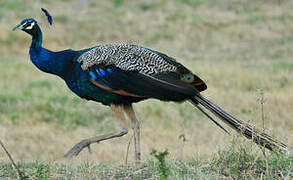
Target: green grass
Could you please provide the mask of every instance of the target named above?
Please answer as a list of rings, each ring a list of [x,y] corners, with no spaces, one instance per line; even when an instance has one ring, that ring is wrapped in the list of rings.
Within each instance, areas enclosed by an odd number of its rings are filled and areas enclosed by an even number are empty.
[[[124,0],[113,0],[113,3],[115,7],[118,7],[123,5],[124,4]]]
[[[292,60],[281,60],[277,61],[274,65],[274,69],[280,71],[288,71],[292,72],[293,70],[293,64]]]
[[[144,2],[139,4],[139,8],[144,11],[149,11],[153,10],[157,8],[159,8],[160,4],[164,1],[161,1],[161,3],[155,2]]]
[[[9,1],[1,0],[0,3],[0,8],[2,9],[11,10],[15,10],[20,9],[23,4],[24,3],[22,3],[19,1]]]
[[[205,2],[201,0],[181,0],[182,3],[193,6],[199,6],[203,4]]]
[[[267,154],[267,152],[265,157],[260,150],[258,153],[251,152],[253,151],[248,147],[243,147],[236,150],[231,150],[219,151],[218,154],[210,163],[212,167],[211,169],[227,177],[233,177],[233,179],[258,179],[261,177],[265,179],[277,179],[281,178],[284,179],[293,177],[293,166],[292,161],[293,156],[287,156],[286,154],[282,154],[274,152],[271,154]]]
[[[56,125],[56,127],[64,129],[74,129],[79,126],[89,127],[91,124],[100,122],[104,115],[106,114],[102,112],[98,114],[88,109],[86,114],[84,114],[78,109],[84,109],[86,101],[81,101],[78,97],[74,96],[69,92],[65,94],[58,92],[63,85],[56,88],[59,83],[63,84],[63,82],[53,82],[46,80],[31,80],[26,85],[22,85],[23,89],[16,86],[11,86],[11,82],[16,81],[26,81],[24,76],[22,80],[20,74],[24,74],[29,71],[30,65],[22,65],[22,63],[9,58],[0,60],[0,66],[6,66],[8,69],[17,68],[18,71],[1,72],[2,77],[5,77],[5,81],[2,81],[1,88],[6,89],[0,92],[0,112],[10,121],[16,123],[25,118],[28,118],[35,114],[40,118],[41,122],[52,123]]]
[[[289,179],[293,178],[293,156],[280,153],[268,153],[264,156],[261,150],[256,151],[252,151],[251,146],[241,146],[235,145],[238,147],[231,146],[228,148],[218,151],[218,153],[213,155],[209,160],[205,160],[198,158],[182,162],[179,160],[167,160],[164,164],[168,171],[164,170],[168,173],[168,179],[216,179],[220,178],[237,179]],[[134,164],[120,165],[107,164],[103,163],[98,164],[93,162],[85,162],[78,165],[71,165],[62,163],[46,162],[39,161],[18,163],[18,166],[27,179],[155,179],[167,177],[167,176],[161,176],[162,164],[154,159],[150,159],[141,163],[138,166]],[[17,178],[16,172],[13,168],[11,163],[6,163],[2,162],[0,165],[0,178],[8,178],[13,179]]]

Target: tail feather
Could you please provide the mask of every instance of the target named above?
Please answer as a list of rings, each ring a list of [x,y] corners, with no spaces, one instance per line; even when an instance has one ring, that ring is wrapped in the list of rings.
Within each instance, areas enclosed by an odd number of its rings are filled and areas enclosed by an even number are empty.
[[[208,99],[204,97],[201,95],[196,95],[193,99],[191,99],[192,103],[198,108],[202,111],[202,110],[198,105],[198,103],[202,105],[204,107],[211,112],[225,123],[231,127],[238,132],[242,134],[247,138],[249,139],[253,139],[255,143],[267,148],[267,149],[272,150],[279,149],[283,151],[288,152],[287,146],[283,143],[279,141],[272,138],[272,137],[265,133],[258,130],[257,130],[247,123],[241,120],[236,118],[225,111],[220,107]],[[215,121],[208,116],[214,123]]]
[[[194,106],[195,106],[204,114],[211,120],[219,127],[228,134],[231,135],[224,127],[215,120],[212,118],[214,117],[212,117],[206,112],[197,104],[192,102]]]

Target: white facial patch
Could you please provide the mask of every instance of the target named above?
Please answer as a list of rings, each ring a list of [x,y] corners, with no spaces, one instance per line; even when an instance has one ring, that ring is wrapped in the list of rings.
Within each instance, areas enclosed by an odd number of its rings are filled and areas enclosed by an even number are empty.
[[[29,26],[24,29],[32,29],[35,24],[35,22],[31,22],[30,26]]]

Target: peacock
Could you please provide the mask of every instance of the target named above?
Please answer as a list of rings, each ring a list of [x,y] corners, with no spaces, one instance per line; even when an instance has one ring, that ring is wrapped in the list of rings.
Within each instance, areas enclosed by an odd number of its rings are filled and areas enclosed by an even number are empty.
[[[36,20],[32,18],[28,18],[21,21],[13,30],[19,29],[27,33],[33,37],[29,51],[31,62],[40,70],[44,72],[56,75],[63,79],[70,90],[81,98],[92,101],[98,102],[110,107],[116,117],[122,122],[123,126],[120,130],[82,140],[70,149],[65,155],[67,157],[77,156],[83,149],[94,143],[113,138],[120,137],[128,133],[126,123],[125,114],[130,118],[134,136],[135,161],[140,161],[141,157],[140,144],[140,126],[135,114],[132,104],[145,100],[153,98],[162,101],[169,101],[180,102],[189,101],[209,118],[226,132],[228,133],[206,110],[213,114],[221,120],[246,137],[253,140],[257,144],[262,146],[270,150],[276,150],[287,151],[287,146],[283,143],[274,139],[266,133],[257,130],[247,123],[235,117],[228,113],[219,106],[207,98],[202,95],[202,91],[207,89],[205,82],[186,67],[173,58],[163,53],[137,45],[129,44],[114,44],[98,45],[90,48],[79,50],[75,50],[69,49],[55,52],[42,47],[42,31]],[[43,10],[52,25],[52,19],[48,12]]]

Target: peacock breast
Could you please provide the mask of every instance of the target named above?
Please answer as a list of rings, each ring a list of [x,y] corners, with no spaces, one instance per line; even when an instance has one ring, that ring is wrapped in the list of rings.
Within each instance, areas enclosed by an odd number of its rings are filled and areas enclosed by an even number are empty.
[[[102,104],[109,105],[119,101],[119,97],[117,97],[117,95],[100,88],[94,85],[90,80],[90,79],[86,73],[82,71],[78,71],[80,72],[75,72],[71,77],[67,77],[66,76],[65,81],[70,90],[80,97],[87,100],[90,100],[102,103]]]

